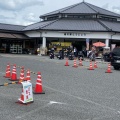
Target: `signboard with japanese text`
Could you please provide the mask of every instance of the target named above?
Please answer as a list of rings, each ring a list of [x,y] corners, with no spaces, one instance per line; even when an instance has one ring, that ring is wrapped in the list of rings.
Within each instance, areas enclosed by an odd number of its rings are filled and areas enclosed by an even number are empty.
[[[26,81],[24,82],[22,82],[23,88],[24,102],[24,103],[28,103],[33,101],[33,95],[32,88],[32,84],[30,82]]]

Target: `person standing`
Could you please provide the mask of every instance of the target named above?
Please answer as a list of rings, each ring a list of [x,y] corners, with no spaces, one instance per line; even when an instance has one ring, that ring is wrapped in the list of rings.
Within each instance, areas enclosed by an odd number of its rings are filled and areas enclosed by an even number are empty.
[[[77,57],[77,50],[75,46],[73,52],[74,50],[74,56]]]

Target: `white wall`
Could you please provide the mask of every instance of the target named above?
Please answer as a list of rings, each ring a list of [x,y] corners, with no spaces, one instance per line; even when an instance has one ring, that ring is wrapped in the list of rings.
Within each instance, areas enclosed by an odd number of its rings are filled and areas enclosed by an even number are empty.
[[[25,32],[26,35],[30,37],[53,37],[57,38],[55,37],[60,38],[86,38],[101,39],[111,39],[111,35],[113,35],[112,37],[112,39],[116,39],[119,40],[120,38],[120,34],[116,33],[118,34],[114,35],[113,36],[114,33],[113,32],[109,33],[105,32],[76,32],[72,31],[74,32],[69,31],[71,32],[67,31],[68,32],[64,31],[66,32],[62,31],[43,31],[42,33],[38,31],[28,31],[30,32]],[[66,34],[66,35],[63,34],[67,33]]]

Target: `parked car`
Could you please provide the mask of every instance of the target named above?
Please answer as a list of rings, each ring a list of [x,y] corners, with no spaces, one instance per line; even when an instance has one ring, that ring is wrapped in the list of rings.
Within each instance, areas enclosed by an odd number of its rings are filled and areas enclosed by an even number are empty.
[[[115,47],[111,53],[111,64],[114,68],[116,70],[120,69],[120,48],[116,47],[116,49]]]

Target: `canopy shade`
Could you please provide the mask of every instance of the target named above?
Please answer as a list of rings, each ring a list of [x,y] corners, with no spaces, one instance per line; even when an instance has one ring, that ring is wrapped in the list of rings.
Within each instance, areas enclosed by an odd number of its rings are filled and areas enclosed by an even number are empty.
[[[93,46],[98,47],[104,47],[105,45],[106,44],[101,42],[100,42],[93,43]]]

